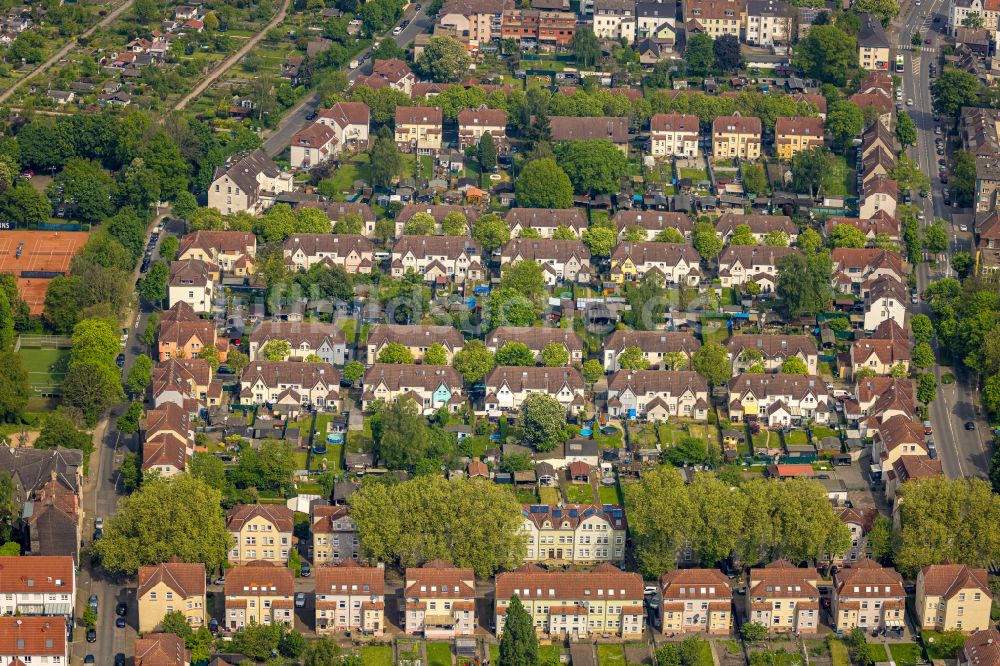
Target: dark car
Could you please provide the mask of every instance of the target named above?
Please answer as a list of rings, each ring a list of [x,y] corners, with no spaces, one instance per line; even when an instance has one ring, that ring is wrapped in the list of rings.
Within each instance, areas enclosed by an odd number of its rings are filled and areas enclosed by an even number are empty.
[[[126,602],[119,602],[116,607],[116,615],[120,617],[124,617],[127,615],[127,611],[128,607]]]
[[[312,111],[306,115],[305,118],[306,120],[311,121],[315,119],[318,115],[317,111]]]
[[[126,619],[123,617],[117,617],[116,620],[116,627],[120,629],[122,629],[126,627]]]
[[[234,370],[228,367],[223,365],[217,369],[216,373],[220,375],[229,374],[235,374]]]
[[[90,654],[89,654],[85,656],[83,663],[86,664],[95,664],[95,659],[94,655]]]
[[[86,639],[88,643],[95,643],[97,639],[96,631],[93,627],[87,630]]]
[[[125,360],[125,355],[124,353],[120,353],[116,358],[116,363],[119,368],[123,368]]]
[[[209,625],[209,629],[212,633],[216,633],[219,628],[219,624],[217,618],[211,618]]]
[[[93,535],[93,541],[97,541],[101,539],[103,536],[103,530],[101,529],[96,529]]]
[[[303,577],[307,577],[311,575],[311,567],[308,562],[303,561],[301,567],[301,574]]]
[[[817,479],[826,480],[830,479],[830,476],[827,474],[818,474],[816,477]]]
[[[115,655],[114,666],[124,666],[126,657],[124,653],[118,653]]]
[[[97,594],[92,594],[88,599],[88,603],[89,607],[93,609],[96,612],[98,609],[98,602],[99,602]]]
[[[971,421],[967,421],[964,425],[965,430],[970,431],[975,430],[975,423]]]

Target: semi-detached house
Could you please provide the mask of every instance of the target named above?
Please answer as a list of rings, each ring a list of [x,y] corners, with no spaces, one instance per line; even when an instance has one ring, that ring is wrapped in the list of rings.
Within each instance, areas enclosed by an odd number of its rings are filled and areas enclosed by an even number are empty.
[[[69,665],[69,656],[66,621],[64,617],[34,616],[0,616],[0,663],[10,666],[49,664],[56,666]]]
[[[208,207],[217,209],[224,214],[230,214],[236,212],[248,212],[255,215],[263,212],[273,204],[278,194],[290,192],[295,188],[292,174],[282,172],[262,150],[258,149],[250,153],[236,156],[229,159],[224,166],[217,168],[208,191]]]
[[[701,279],[700,256],[692,246],[686,243],[639,242],[633,243],[626,242],[617,244],[612,254],[610,262],[610,275],[613,282],[620,283],[638,280],[649,273],[661,276],[667,285],[682,284],[696,287]]]
[[[410,203],[405,205],[397,214],[394,219],[394,235],[397,239],[404,235],[405,226],[416,213],[425,213],[434,218],[436,235],[442,233],[442,223],[446,216],[452,213],[461,214],[469,224],[478,218],[478,209],[471,207],[452,204],[432,204]]]
[[[367,369],[362,380],[363,389],[362,400],[362,409],[367,410],[376,400],[391,401],[403,396],[411,397],[421,410],[423,414],[429,414],[446,405],[450,411],[457,411],[465,401],[462,376],[451,366],[404,365],[394,364],[375,364]]]
[[[732,375],[737,376],[756,364],[762,364],[765,371],[778,372],[785,360],[791,357],[798,357],[805,363],[809,374],[816,374],[818,359],[818,352],[814,337],[809,335],[773,335],[751,334],[734,334],[725,342],[732,364]]]
[[[526,260],[537,262],[542,267],[544,281],[549,287],[561,282],[589,282],[591,274],[591,257],[590,252],[581,240],[545,239],[512,239],[503,248],[500,260],[501,268]]]
[[[760,286],[762,294],[774,291],[777,280],[777,264],[782,258],[799,252],[796,248],[785,247],[735,246],[729,245],[722,252],[719,259],[719,277],[723,287],[739,287],[749,282],[754,282]]]
[[[288,341],[290,350],[285,359],[304,360],[313,354],[329,364],[343,365],[347,358],[346,340],[343,330],[335,324],[319,322],[295,322],[268,320],[255,327],[249,338],[249,360],[254,361],[260,360],[259,351],[272,341]]]
[[[674,157],[685,158],[696,158],[699,154],[700,123],[697,116],[688,114],[670,113],[660,113],[652,115],[650,122],[651,141],[650,146],[651,155],[656,158],[661,159]]]
[[[814,375],[785,375],[746,373],[731,379],[728,386],[729,412],[731,420],[738,421],[752,417],[770,427],[787,426],[800,421],[813,420],[818,423],[827,423],[832,409],[830,396],[823,379]]]
[[[607,409],[612,418],[646,419],[652,421],[664,421],[682,418],[701,421],[706,419],[709,408],[708,385],[696,371],[620,370],[609,379]]]
[[[367,149],[369,138],[370,110],[366,104],[358,102],[338,102],[328,109],[323,109],[318,112],[318,117],[316,122],[330,127],[333,131],[337,140],[337,152],[347,149],[355,150],[362,150]]]
[[[484,106],[477,109],[464,109],[459,112],[457,117],[458,125],[459,149],[464,150],[470,147],[478,147],[483,134],[491,134],[497,153],[504,153],[507,149],[507,137],[506,132],[507,116],[504,110],[487,108]]]
[[[468,238],[445,236],[403,236],[393,245],[391,259],[391,272],[394,277],[400,277],[411,271],[422,274],[425,281],[453,280],[457,282],[468,280],[481,280],[483,276],[483,267],[480,261],[482,250],[476,242]]]
[[[215,265],[223,271],[244,277],[249,273],[257,249],[256,235],[250,232],[234,231],[200,230],[182,236],[178,248],[178,260],[195,259]]]
[[[367,274],[371,273],[373,264],[373,244],[367,237],[361,235],[305,234],[293,234],[284,242],[283,255],[287,263],[298,270],[307,270],[314,265],[321,264],[340,267],[350,274],[362,273]]]
[[[303,409],[313,406],[322,410],[334,411],[340,403],[339,389],[340,371],[329,363],[304,363],[292,361],[268,361],[259,359],[248,365],[241,376],[240,389],[240,403],[246,405],[270,405],[277,409],[297,413]]]
[[[831,611],[834,627],[839,634],[846,634],[856,627],[866,631],[889,629],[903,629],[904,623],[906,593],[904,589],[902,576],[893,568],[883,566],[870,559],[863,559],[837,571],[834,575],[834,587]]]
[[[760,117],[733,116],[721,116],[714,119],[712,127],[712,145],[713,157],[717,159],[730,158],[736,158],[744,160],[755,160],[761,158],[762,128]],[[701,4],[710,5],[717,4],[712,0]]]
[[[171,261],[169,268],[168,287],[168,303],[170,307],[182,302],[188,304],[196,313],[207,314],[211,312],[214,306],[215,280],[218,276],[218,269],[213,265],[201,260],[193,259]]]
[[[497,367],[488,374],[485,380],[485,407],[488,413],[496,413],[516,411],[527,396],[533,393],[544,393],[554,398],[569,411],[576,412],[584,408],[584,383],[582,375],[574,368],[518,367]]]
[[[465,341],[461,332],[452,326],[389,324],[376,324],[370,331],[366,345],[366,364],[371,365],[377,363],[380,353],[390,345],[401,345],[407,348],[415,361],[422,361],[429,347],[438,344],[443,347],[448,363],[452,362],[454,355],[464,348]]]
[[[561,345],[567,352],[571,364],[583,362],[585,347],[583,339],[572,329],[540,327],[510,327],[504,326],[495,329],[486,335],[485,341],[487,349],[494,354],[507,343],[518,343],[525,344],[538,358],[547,345],[554,344]]]
[[[441,150],[442,144],[443,119],[441,108],[436,108],[413,106],[398,106],[395,115],[395,141],[399,149],[404,152],[425,155],[436,154]]]
[[[790,217],[784,215],[738,214],[727,212],[720,216],[715,224],[716,235],[728,245],[732,239],[737,227],[743,225],[748,227],[755,242],[764,246],[766,235],[775,232],[780,232],[786,235],[790,243],[795,243],[798,236],[798,227]]]
[[[689,240],[693,229],[693,222],[690,216],[683,213],[652,210],[619,210],[614,217],[614,223],[621,239],[629,230],[637,228],[645,231],[645,241],[654,241],[659,234],[670,228],[674,229],[683,235],[684,239]]]
[[[668,355],[681,354],[685,357],[687,367],[691,367],[692,355],[702,347],[700,343],[691,333],[676,331],[657,331],[617,330],[605,339],[603,351],[603,363],[606,372],[613,372],[620,369],[619,360],[621,354],[629,348],[636,347],[641,351],[650,368],[665,367],[664,361],[669,358]]]
[[[515,207],[510,209],[505,216],[505,220],[510,227],[511,238],[517,238],[522,231],[529,228],[534,230],[543,238],[551,238],[558,228],[565,227],[579,237],[588,226],[586,218],[578,208],[562,209],[520,208]]]

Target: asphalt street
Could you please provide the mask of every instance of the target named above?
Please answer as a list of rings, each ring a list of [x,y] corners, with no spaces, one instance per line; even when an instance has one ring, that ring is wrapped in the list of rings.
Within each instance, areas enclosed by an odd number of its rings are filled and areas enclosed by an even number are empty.
[[[930,0],[922,5],[910,2],[903,5],[904,18],[898,22],[897,53],[904,53],[905,65],[902,75],[904,107],[911,115],[917,130],[917,146],[908,150],[910,156],[918,161],[920,168],[931,180],[931,196],[925,199],[917,198],[914,202],[922,208],[926,225],[938,218],[946,220],[950,241],[949,254],[971,250],[973,245],[972,233],[961,231],[952,216],[953,208],[944,205],[943,189],[948,186],[941,183],[935,150],[935,122],[933,116],[929,69],[930,63],[935,62],[940,72],[941,64],[936,61],[942,45],[942,34],[945,29],[947,5],[943,0]],[[990,465],[990,451],[983,438],[988,439],[988,424],[977,412],[976,390],[968,373],[962,372],[960,360],[953,368],[934,366],[939,385],[937,399],[930,404],[930,418],[944,473],[950,478],[977,476],[985,478]],[[947,256],[938,258],[938,266],[932,269],[926,262],[917,267],[917,284],[921,293],[931,283],[944,277],[953,277]],[[910,37],[920,32],[922,39],[930,38],[933,43],[910,50]],[[952,371],[958,380],[951,384],[942,384],[942,376]],[[914,310],[930,315],[929,307],[922,301]],[[972,421],[976,430],[965,430],[965,423]],[[952,159],[950,150],[946,159]]]

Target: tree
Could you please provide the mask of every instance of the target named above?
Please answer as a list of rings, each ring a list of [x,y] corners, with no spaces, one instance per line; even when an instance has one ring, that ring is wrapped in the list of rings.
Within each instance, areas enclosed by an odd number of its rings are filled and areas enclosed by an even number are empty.
[[[865,122],[864,114],[858,106],[849,100],[838,100],[830,104],[826,124],[827,129],[833,137],[837,147],[845,153],[853,140],[862,132]]]
[[[438,342],[436,342],[428,347],[424,355],[423,362],[424,365],[442,366],[448,365],[447,353],[443,345]]]
[[[915,345],[912,355],[912,363],[917,369],[924,370],[934,365],[935,359],[933,350],[928,342],[921,342]]]
[[[302,656],[305,651],[307,646],[306,641],[302,634],[294,630],[289,630],[282,638],[279,644],[279,654],[290,659],[296,659]],[[297,554],[297,550],[292,552]]]
[[[926,190],[930,190],[930,182],[928,176],[922,172],[918,163],[914,160],[905,155],[900,155],[895,165],[889,172],[890,177],[896,180],[898,185],[899,191]]]
[[[832,164],[830,152],[824,147],[817,147],[794,154],[791,167],[794,188],[797,192],[806,193],[817,197],[824,181],[832,171]]]
[[[600,361],[596,359],[589,359],[583,363],[582,372],[585,382],[591,385],[595,384],[604,374],[604,368]]]
[[[363,217],[360,214],[351,212],[343,215],[334,224],[332,230],[333,234],[352,234],[354,235],[363,234],[365,225]]]
[[[535,355],[533,351],[523,343],[519,342],[507,342],[497,350],[495,357],[495,363],[499,366],[535,366]]]
[[[851,10],[859,14],[868,13],[879,19],[884,27],[888,27],[892,20],[899,14],[900,8],[897,0],[859,0],[851,6]]]
[[[927,252],[931,254],[939,254],[945,252],[948,248],[948,236],[944,221],[939,219],[924,228],[924,247]]]
[[[174,634],[182,639],[186,639],[193,631],[182,611],[174,610],[165,614],[159,624],[160,632]]]
[[[410,398],[402,397],[384,405],[378,410],[373,430],[376,454],[392,469],[405,469],[417,463],[424,455],[429,441],[426,422],[421,415],[417,405]]]
[[[20,227],[47,222],[51,211],[51,206],[46,196],[24,181],[19,181],[12,186],[7,188],[0,196],[0,213],[5,221],[9,221]]]
[[[623,350],[618,357],[618,364],[621,369],[628,370],[644,370],[649,368],[649,363],[641,349],[637,346],[631,346]]]
[[[538,641],[531,616],[525,609],[518,596],[513,595],[506,609],[504,628],[499,648],[498,666],[535,666],[539,664],[538,655]]]
[[[843,86],[846,82],[848,74],[857,66],[857,46],[856,39],[835,25],[815,25],[810,30],[806,37],[800,41],[795,53],[794,66],[808,77],[839,86]]]
[[[476,152],[482,173],[485,173],[493,169],[497,163],[497,151],[495,142],[490,132],[484,132],[480,139]]]
[[[242,376],[243,371],[249,364],[249,359],[247,355],[237,349],[230,349],[227,355],[226,362],[226,366],[233,370],[233,373],[238,377]]]
[[[836,248],[864,248],[867,244],[867,236],[859,229],[849,224],[841,223],[835,224],[829,235],[829,242],[831,247]]]
[[[236,467],[231,473],[230,477],[236,486],[242,488],[255,488],[261,490],[283,493],[290,487],[292,472],[297,468],[290,442],[272,439],[265,439],[260,443],[259,448],[243,447],[240,452]]]
[[[412,217],[405,222],[403,230],[403,234],[408,235],[433,235],[435,231],[436,222],[433,216],[423,211],[413,213]]]
[[[709,222],[696,222],[693,228],[692,235],[692,243],[703,259],[708,260],[714,259],[722,251],[723,245],[722,239],[717,236],[714,226]]]
[[[536,315],[533,301],[518,292],[511,289],[498,289],[491,292],[486,305],[486,320],[490,329],[496,328],[500,326],[531,326],[535,321]]]
[[[970,12],[962,19],[961,26],[977,30],[983,28],[985,24],[982,15],[978,12]]]
[[[739,246],[745,246],[756,245],[756,242],[753,236],[749,225],[743,224],[737,224],[733,231],[733,234],[730,240],[730,245]]]
[[[953,172],[954,176],[954,184],[957,204],[962,207],[970,207],[974,202],[977,181],[976,160],[975,156],[966,151],[957,151],[955,155]]]
[[[741,634],[744,640],[751,643],[756,643],[764,641],[767,637],[769,633],[768,627],[758,622],[745,622],[741,628]]]
[[[1000,496],[993,494],[989,484],[978,478],[949,480],[939,476],[905,484],[899,489],[901,527],[894,559],[897,567],[904,576],[913,577],[925,566],[944,563],[961,564],[977,567],[988,566],[1000,553],[1000,535],[995,528],[1000,514]]]
[[[611,255],[617,243],[617,236],[614,231],[606,227],[600,227],[592,226],[585,229],[582,234],[582,240],[592,255],[607,257]]]
[[[225,560],[233,540],[226,530],[225,519],[221,506],[221,492],[186,474],[182,474],[169,479],[155,478],[147,480],[139,490],[119,502],[117,513],[108,519],[103,536],[93,547],[104,567],[110,571],[132,575],[142,566],[157,564],[176,556],[183,562],[203,562],[208,570],[216,570]]]
[[[392,364],[414,364],[414,358],[409,348],[400,343],[392,342],[382,348],[378,355],[377,360],[378,363]]]
[[[134,396],[139,396],[145,393],[151,381],[151,375],[153,367],[153,363],[149,356],[141,354],[135,358],[126,378],[125,387],[127,392]]]
[[[378,136],[370,152],[370,175],[373,185],[380,187],[388,187],[400,176],[402,169],[402,159],[398,149],[393,139],[387,136]]]
[[[945,116],[955,116],[962,107],[974,105],[978,97],[980,85],[976,75],[953,67],[945,67],[941,75],[931,83],[931,91],[933,99],[933,110]]]
[[[971,254],[967,252],[954,252],[950,258],[950,264],[953,271],[958,275],[959,279],[964,280],[967,276],[971,274],[975,264]]]
[[[770,247],[788,247],[790,242],[790,238],[788,234],[780,230],[774,230],[764,235],[763,240],[763,245]]]
[[[231,644],[232,650],[240,653],[258,661],[263,661],[273,655],[277,650],[286,631],[286,626],[281,624],[268,625],[251,623],[233,634]]]
[[[545,280],[543,268],[539,263],[533,260],[523,260],[515,263],[505,265],[502,270],[500,282],[500,289],[511,289],[530,299],[537,299],[545,293]]]
[[[828,252],[822,251],[807,256],[799,254],[791,254],[779,259],[777,263],[778,277],[776,290],[788,315],[794,317],[804,314],[817,314],[825,309],[831,301],[832,293],[829,277],[832,273],[832,262]]]
[[[550,342],[541,350],[541,360],[546,367],[561,367],[569,365],[570,358],[568,350],[563,344],[556,342]]]
[[[715,59],[713,39],[705,33],[700,32],[693,35],[688,39],[684,55],[684,59],[686,63],[687,74],[699,77],[708,75],[711,71]]]
[[[340,646],[328,636],[324,636],[319,639],[308,644],[303,662],[304,666],[362,666],[363,662],[359,656],[351,654],[344,655]]]
[[[468,222],[464,214],[456,211],[447,213],[441,223],[443,236],[467,236],[469,232]]]
[[[559,209],[572,207],[573,199],[573,188],[568,176],[552,158],[545,158],[531,161],[524,167],[516,181],[515,188],[517,203],[522,207],[555,208]]]
[[[658,233],[654,238],[654,242],[679,243],[685,242],[684,234],[677,229],[672,227],[667,227]]]
[[[159,255],[168,261],[174,260],[177,254],[179,247],[179,242],[176,236],[167,236],[160,242]]]
[[[937,384],[935,376],[931,373],[924,373],[918,376],[917,398],[920,402],[926,405],[933,401],[936,397]]]
[[[126,493],[130,493],[137,489],[141,484],[142,476],[141,464],[136,453],[130,453],[125,454],[119,467],[119,473]],[[141,404],[139,409],[141,413]]]
[[[29,385],[28,374],[23,365],[19,354],[9,351],[0,351],[0,418],[8,422],[20,416],[32,393]]]
[[[914,343],[918,345],[923,342],[929,342],[933,338],[934,330],[930,319],[927,315],[921,314],[915,314],[911,319],[911,330],[913,335]]]
[[[867,543],[875,560],[885,563],[890,557],[892,553],[893,531],[893,527],[891,521],[884,516],[878,515],[867,535]]]
[[[897,114],[896,135],[903,149],[909,146],[916,145],[917,138],[915,126],[909,114],[905,111]]]
[[[480,217],[472,223],[472,238],[487,252],[491,252],[500,248],[510,240],[510,226],[495,213],[489,213]]]
[[[482,381],[495,365],[493,355],[481,340],[470,340],[465,345],[462,350],[455,354],[453,361],[454,368],[460,373],[467,384],[474,384]]]
[[[576,64],[585,67],[592,67],[601,59],[601,48],[600,43],[593,30],[589,27],[582,26],[574,34],[572,42],[572,50],[575,58]]]
[[[808,375],[809,373],[808,367],[801,357],[797,356],[788,356],[783,362],[781,368],[781,374],[787,374]]]
[[[741,67],[743,61],[740,44],[738,38],[732,35],[727,34],[715,39],[713,43],[713,52],[715,69],[722,73],[726,73],[733,72]]]
[[[992,414],[1000,413],[1000,375],[993,375],[986,379],[981,393],[981,397],[984,407]],[[1000,483],[1000,472],[991,472],[991,475],[996,474],[998,481],[994,484]],[[994,469],[996,469],[997,463],[997,455],[995,452],[994,457]],[[1000,451],[1000,447],[996,447],[996,450]]]
[[[757,164],[743,163],[741,166],[742,177],[744,188],[747,192],[755,194],[764,194],[767,190],[767,182],[766,175],[762,166]]]
[[[531,393],[522,402],[519,412],[519,423],[521,427],[523,440],[540,452],[550,451],[557,445],[563,436],[563,429],[566,419],[566,408],[554,398],[547,394],[539,393]]]
[[[632,225],[624,229],[621,235],[621,240],[630,243],[642,242],[646,240],[646,231],[641,225]],[[571,235],[573,233],[567,229],[567,230]]]
[[[686,436],[667,448],[664,453],[664,459],[675,466],[680,467],[691,464],[703,464],[707,462],[708,454],[708,448],[705,441],[694,437]]]
[[[470,55],[458,40],[447,36],[437,36],[431,38],[420,57],[416,62],[417,69],[426,77],[435,82],[449,82],[458,80],[468,70],[471,63]]]
[[[283,361],[291,354],[291,343],[287,340],[273,339],[260,348],[258,353],[261,358],[270,361]]]
[[[797,244],[799,248],[808,255],[817,252],[823,245],[823,239],[815,229],[807,228],[798,235]]]
[[[704,377],[711,387],[725,383],[731,377],[731,366],[728,359],[728,350],[718,342],[707,342],[693,356],[693,368]]]
[[[618,192],[619,183],[627,165],[627,158],[612,142],[602,139],[580,141],[565,141],[558,144],[555,151],[557,164],[567,174],[576,194],[603,193]]]
[[[365,556],[370,560],[412,566],[438,558],[446,559],[456,566],[473,568],[478,577],[488,577],[499,569],[511,569],[521,562],[525,553],[521,509],[513,493],[507,489],[481,479],[456,479],[450,481],[439,475],[425,475],[394,485],[366,484],[350,497],[351,515],[355,522]]]
[[[211,343],[202,347],[196,356],[199,359],[207,361],[213,372],[217,371],[221,362],[220,355],[216,346]],[[306,362],[323,362],[316,354],[311,354],[312,358],[307,357]]]

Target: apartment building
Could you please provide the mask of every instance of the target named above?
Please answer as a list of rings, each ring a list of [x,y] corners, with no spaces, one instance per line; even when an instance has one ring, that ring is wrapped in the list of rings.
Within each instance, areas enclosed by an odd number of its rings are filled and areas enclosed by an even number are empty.
[[[310,509],[310,518],[312,539],[311,552],[313,563],[318,566],[329,564],[339,564],[359,560],[360,542],[356,525],[350,514],[350,508],[345,505],[324,505],[313,502]]]
[[[182,613],[190,626],[196,630],[206,624],[206,566],[201,563],[185,563],[178,560],[173,560],[156,565],[140,567],[138,571],[136,596],[138,601],[139,633],[147,633],[155,630],[166,614],[177,611]]]
[[[713,635],[727,635],[731,633],[733,618],[733,598],[729,578],[717,569],[676,569],[660,577],[661,607],[661,630],[665,633],[679,634],[701,632]]]
[[[235,631],[252,624],[283,624],[292,625],[294,618],[294,577],[292,571],[285,566],[263,561],[256,561],[243,565],[237,565],[227,571],[224,586],[224,627],[230,631]]]
[[[330,108],[318,110],[317,122],[330,127],[334,132],[337,142],[337,152],[344,150],[362,150],[367,149],[369,141],[370,109],[366,104],[358,102],[338,102]]]
[[[501,268],[526,260],[537,262],[541,267],[546,285],[553,286],[562,282],[589,282],[591,275],[591,253],[581,240],[528,238],[529,239],[511,239],[503,248],[500,259]]]
[[[403,591],[400,601],[401,610],[404,614],[404,631],[411,635],[421,635],[430,640],[440,640],[473,635],[477,624],[475,603],[476,597],[474,573],[472,569],[457,568],[442,560],[434,560],[420,567],[406,568]]]
[[[793,8],[789,3],[778,0],[747,0],[746,11],[746,42],[752,46],[770,47],[789,43],[793,35]]]
[[[986,569],[957,564],[942,564],[924,567],[918,575],[915,606],[921,629],[939,631],[961,630],[967,633],[991,628],[990,610],[992,605],[992,598]]]
[[[570,47],[576,31],[577,15],[572,12],[559,10],[527,9],[513,9],[504,12],[502,22],[502,39],[511,39],[528,48],[534,45],[547,49]]]
[[[770,633],[816,634],[819,624],[820,612],[819,605],[820,595],[817,585],[821,577],[815,568],[798,568],[785,560],[778,560],[762,568],[754,568],[749,572],[746,599],[746,611],[748,620],[768,627]]]
[[[635,2],[631,0],[593,0],[593,13],[592,20],[594,33],[598,38],[629,43],[633,43],[635,39]]]
[[[870,71],[890,71],[890,42],[879,19],[868,13],[860,14],[861,28],[857,36],[858,50],[858,60],[861,68]]]
[[[284,243],[283,254],[287,263],[297,270],[307,270],[316,264],[323,264],[342,267],[349,274],[370,274],[373,266],[373,246],[371,241],[363,235],[335,235],[327,234],[293,234]]]
[[[363,635],[377,637],[383,635],[385,624],[384,618],[385,606],[384,588],[385,584],[385,572],[383,566],[371,567],[362,566],[350,560],[334,566],[318,567],[315,572],[315,592],[316,596],[315,623],[317,633],[321,635],[344,631],[359,632]]]
[[[882,420],[875,428],[873,433],[872,456],[873,462],[881,467],[883,474],[887,474],[897,460],[903,456],[926,456],[928,452],[922,427],[903,414],[898,414]]]
[[[263,504],[239,504],[228,510],[226,516],[226,528],[235,541],[228,558],[229,562],[235,564],[245,564],[255,561],[266,561],[282,565],[288,561],[289,553],[292,546],[293,512],[283,505]]]
[[[662,277],[667,285],[683,284],[696,287],[701,281],[700,256],[692,246],[685,243],[637,242],[621,242],[615,247],[610,260],[610,274],[612,282],[620,283],[639,280],[649,272]]]
[[[367,342],[366,363],[370,365],[377,363],[379,354],[390,344],[405,346],[416,361],[422,361],[428,348],[436,344],[443,347],[449,364],[453,361],[454,355],[463,349],[465,340],[460,331],[452,326],[381,324],[377,324],[370,331]]]
[[[396,364],[374,364],[366,370],[362,380],[362,410],[368,410],[375,401],[390,401],[405,396],[413,399],[424,414],[431,414],[446,405],[450,411],[457,411],[465,401],[462,376],[451,366],[402,365]]]
[[[337,152],[337,144],[338,140],[334,131],[330,126],[317,121],[305,127],[293,135],[289,148],[290,154],[289,163],[291,168],[307,170],[315,166],[321,165],[334,157]]]
[[[522,505],[522,530],[525,534],[527,546],[525,560],[531,562],[561,562],[582,563],[605,562],[623,562],[625,557],[625,544],[627,525],[623,507],[612,505],[582,504],[554,505]]]
[[[495,367],[485,378],[485,408],[488,413],[496,413],[516,411],[527,396],[533,393],[544,393],[554,398],[566,407],[568,411],[578,412],[585,405],[583,376],[573,367],[561,368],[531,367]]]
[[[650,149],[652,157],[663,159],[675,157],[682,158],[696,158],[699,154],[700,123],[697,116],[688,114],[670,113],[659,113],[652,116],[650,120],[650,130],[651,134]]]
[[[171,308],[181,301],[190,306],[194,312],[201,314],[210,314],[214,306],[215,280],[217,269],[203,261],[194,259],[179,261],[172,261],[169,266],[168,289],[168,303]]]
[[[798,357],[805,363],[809,374],[815,375],[819,358],[814,336],[808,335],[773,335],[751,334],[734,334],[724,342],[732,362],[732,375],[737,376],[758,365],[766,372],[778,372],[787,358]]]
[[[759,159],[761,152],[762,128],[760,119],[756,117],[744,117],[739,115],[718,117],[713,120],[712,143],[713,157],[718,159],[727,158],[736,158],[744,160],[754,160]]]
[[[462,109],[458,114],[458,133],[460,150],[478,146],[483,135],[490,134],[498,153],[504,153],[507,149],[507,136],[506,132],[507,116],[504,110],[488,108],[484,105],[477,109]]]
[[[442,109],[418,106],[397,106],[395,114],[395,141],[399,149],[404,152],[425,155],[437,154],[442,148]]]
[[[681,364],[690,369],[692,355],[700,349],[701,343],[690,333],[677,331],[655,331],[615,330],[605,339],[603,350],[603,363],[606,372],[614,372],[620,369],[619,358],[625,350],[636,347],[641,351],[650,368],[666,367],[665,361],[672,361],[676,355],[681,355],[684,360]]]
[[[0,614],[25,616],[44,615],[49,616],[60,615],[69,618],[73,615],[76,581],[75,565],[72,556],[6,556],[0,557]]]
[[[260,351],[272,341],[288,341],[290,349],[284,360],[304,360],[311,356],[317,356],[328,364],[343,365],[347,359],[346,339],[343,330],[335,324],[315,321],[305,322],[298,322],[274,320],[267,320],[255,327],[249,337],[249,360],[254,361],[261,360]]]
[[[457,38],[464,43],[469,51],[478,51],[481,46],[489,44],[493,39],[502,36],[503,13],[516,7],[513,0],[494,1],[490,0],[447,0],[438,14],[438,26],[453,30]]]
[[[704,379],[697,372],[685,370],[666,372],[659,370],[619,370],[608,380],[607,403],[608,414],[613,418],[640,418],[652,421],[666,421],[680,418],[701,421],[706,419],[710,407],[708,387]]]
[[[206,347],[214,347],[219,354],[220,360],[224,362],[228,353],[228,341],[219,335],[213,322],[200,318],[188,302],[178,301],[161,315],[157,339],[159,361],[165,361],[174,358],[195,358]]]
[[[46,664],[61,666],[69,664],[69,645],[65,618],[41,616],[37,617],[0,615],[0,664],[7,666]]]
[[[177,255],[178,261],[197,260],[211,264],[228,273],[245,277],[256,255],[256,236],[252,232],[211,230],[199,230],[185,235],[180,239]]]
[[[208,207],[217,209],[224,214],[230,214],[236,212],[247,212],[255,215],[263,212],[273,204],[278,194],[290,192],[294,189],[293,175],[281,171],[260,148],[249,153],[234,155],[223,166],[216,169],[213,180],[208,189]]]
[[[780,117],[776,119],[775,137],[776,151],[779,159],[790,160],[797,154],[815,148],[824,147],[824,131],[823,120],[818,117]]]
[[[610,563],[601,564],[589,571],[545,571],[536,564],[528,563],[510,572],[499,573],[496,577],[495,624],[498,635],[502,634],[511,598],[517,596],[530,616],[538,636],[583,639],[593,635],[602,636],[610,634],[627,640],[641,638],[644,630],[643,581],[639,573],[625,573]]]
[[[906,593],[904,589],[902,576],[891,567],[884,567],[871,559],[863,559],[839,570],[834,575],[834,588],[832,597],[831,614],[834,619],[834,627],[838,633],[845,634],[857,627],[866,632],[887,629],[903,629],[904,623]]]
[[[688,33],[703,32],[715,39],[725,35],[731,35],[739,38],[745,11],[745,5],[735,0],[682,0],[682,11],[685,28]]]

